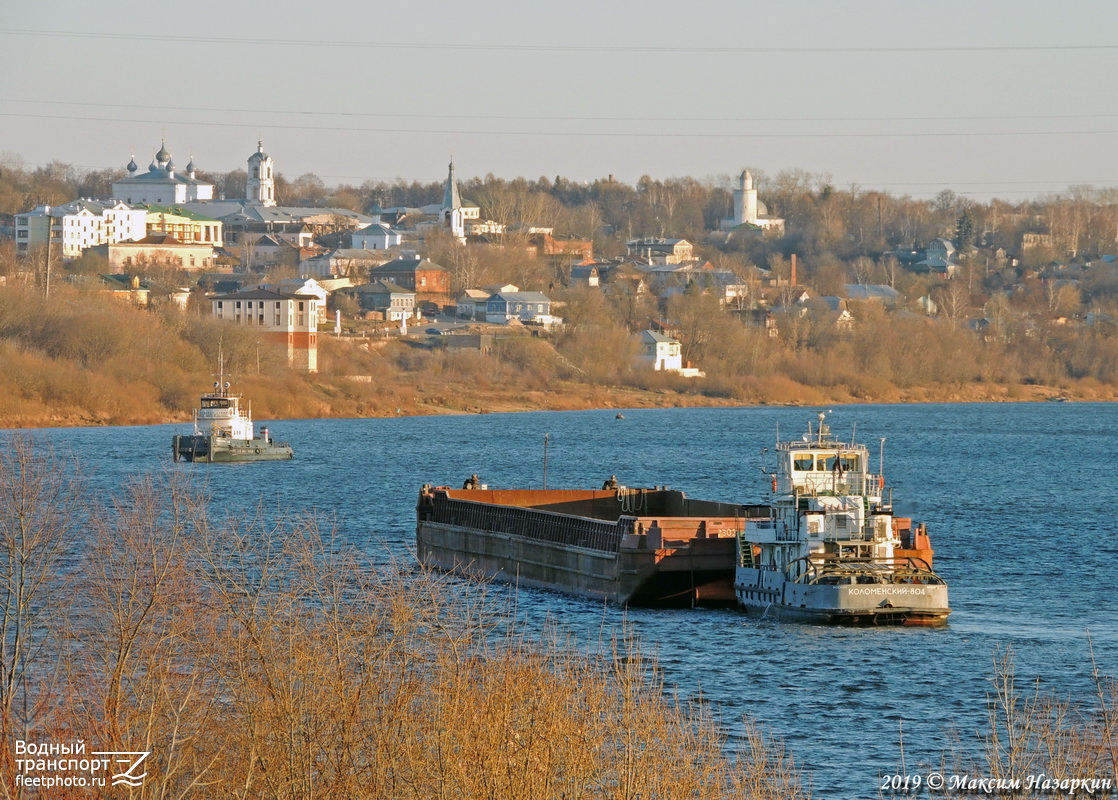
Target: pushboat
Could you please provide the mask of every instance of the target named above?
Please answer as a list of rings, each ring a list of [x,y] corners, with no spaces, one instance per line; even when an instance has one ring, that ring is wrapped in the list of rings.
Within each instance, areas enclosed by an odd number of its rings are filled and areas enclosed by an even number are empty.
[[[877,473],[870,472],[870,454],[864,444],[836,440],[821,413],[816,427],[798,440],[777,441],[775,469],[771,469],[769,514],[747,520],[738,539],[738,561],[734,588],[739,604],[748,611],[783,620],[856,625],[943,625],[950,613],[947,582],[932,570],[933,551],[925,524],[894,515],[892,493],[886,486],[880,459]]]
[[[289,443],[273,441],[267,427],[262,427],[258,436],[255,432],[250,406],[245,406],[242,395],[230,393],[230,382],[224,381],[223,368],[219,367],[219,380],[214,382],[212,390],[201,395],[199,407],[194,410],[194,431],[192,435],[173,435],[172,440],[172,454],[175,461],[224,463],[287,460],[293,459],[293,448]]]

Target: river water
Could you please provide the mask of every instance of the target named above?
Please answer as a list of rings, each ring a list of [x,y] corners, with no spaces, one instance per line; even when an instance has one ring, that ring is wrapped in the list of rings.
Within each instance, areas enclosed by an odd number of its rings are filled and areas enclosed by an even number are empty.
[[[938,764],[941,752],[955,739],[977,753],[996,650],[1012,647],[1019,676],[1061,695],[1088,699],[1092,689],[1088,630],[1101,671],[1118,673],[1118,620],[1114,615],[1118,526],[1115,521],[1118,406],[1090,403],[835,406],[829,421],[838,437],[849,440],[852,428],[876,457],[879,438],[886,437],[884,473],[895,492],[897,512],[929,523],[937,571],[949,581],[953,612],[947,629],[848,629],[772,622],[732,610],[623,610],[548,592],[520,589],[517,607],[532,623],[552,614],[585,639],[626,620],[659,659],[667,680],[683,698],[702,697],[734,739],[746,715],[786,741],[821,797],[874,797],[879,775],[897,772],[901,726],[906,764]],[[765,489],[760,450],[773,445],[778,427],[784,436],[801,434],[818,409],[743,408],[648,410],[560,412],[387,419],[285,421],[272,424],[274,438],[292,442],[297,456],[292,462],[237,465],[171,464],[170,437],[187,426],[65,429],[38,432],[79,455],[94,488],[109,496],[131,475],[184,469],[206,478],[214,504],[235,512],[269,504],[284,510],[315,510],[338,515],[346,538],[381,562],[388,556],[414,558],[414,507],[418,487],[425,482],[456,485],[474,471],[493,488],[542,486],[544,477],[544,435],[548,433],[547,482],[550,487],[597,488],[610,473],[632,487],[665,484],[701,499],[760,502]]]

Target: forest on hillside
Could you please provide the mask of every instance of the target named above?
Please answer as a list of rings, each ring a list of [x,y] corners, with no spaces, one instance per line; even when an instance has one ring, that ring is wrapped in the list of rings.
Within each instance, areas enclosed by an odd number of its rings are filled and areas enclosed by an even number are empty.
[[[846,262],[900,248],[920,249],[939,236],[956,236],[958,219],[965,210],[972,220],[971,245],[1019,254],[1025,267],[1039,267],[1053,260],[1087,258],[1118,251],[1118,189],[1078,185],[1043,196],[1011,202],[995,198],[984,203],[946,188],[929,199],[834,184],[830,176],[792,168],[771,175],[751,167],[761,198],[772,214],[786,219],[787,236],[765,242],[762,255],[797,253],[808,260],[828,256]],[[737,180],[730,175],[655,179],[644,175],[634,186],[607,177],[591,182],[573,182],[560,176],[506,179],[490,175],[459,180],[462,197],[480,206],[486,217],[505,224],[523,222],[552,225],[558,233],[593,238],[597,254],[607,257],[621,253],[625,239],[647,236],[678,237],[701,243],[732,213],[732,192]],[[0,154],[0,218],[27,211],[39,204],[60,204],[79,197],[109,197],[112,181],[125,176],[124,169],[86,170],[59,162],[29,169],[13,154]],[[364,213],[375,207],[418,206],[441,200],[444,182],[377,181],[329,186],[312,173],[290,178],[276,174],[276,194],[279,205],[339,207]],[[217,196],[243,197],[246,178],[243,169],[224,173],[199,172],[198,177],[215,183]],[[1026,232],[1050,235],[1052,244],[1021,251],[1021,239]],[[724,245],[720,251],[731,253],[755,250],[756,241],[740,239]]]

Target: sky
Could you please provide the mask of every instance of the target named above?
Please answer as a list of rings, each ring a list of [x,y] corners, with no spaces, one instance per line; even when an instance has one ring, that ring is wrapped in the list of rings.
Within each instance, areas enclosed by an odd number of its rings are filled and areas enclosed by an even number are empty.
[[[148,164],[163,138],[181,169],[192,156],[199,169],[222,172],[243,167],[259,141],[286,179],[313,172],[329,186],[370,180],[441,181],[452,157],[459,179],[480,176],[636,181],[644,175],[723,181],[749,167],[763,181],[785,170],[805,170],[836,185],[926,198],[946,189],[982,200],[996,196],[1013,202],[1065,190],[1073,184],[1118,187],[1118,82],[1115,78],[1118,3],[1090,0],[1035,2],[1028,0],[858,0],[761,2],[568,0],[551,4],[504,0],[423,3],[335,0],[258,3],[198,0],[182,5],[115,0],[105,3],[54,0],[6,5],[0,19],[0,160],[35,166],[57,161],[89,169]]]

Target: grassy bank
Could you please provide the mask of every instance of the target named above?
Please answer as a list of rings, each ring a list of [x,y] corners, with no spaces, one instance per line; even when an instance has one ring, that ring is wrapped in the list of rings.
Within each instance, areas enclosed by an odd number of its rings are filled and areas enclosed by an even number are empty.
[[[949,350],[968,341],[952,334],[942,341],[926,324],[915,332],[922,337],[904,358],[872,348],[860,356],[859,342],[846,338],[820,350],[798,349],[778,340],[760,340],[740,325],[720,337],[732,355],[711,356],[707,378],[691,379],[631,369],[632,352],[623,331],[578,322],[553,340],[525,336],[499,341],[492,353],[447,349],[436,336],[397,341],[320,336],[320,372],[310,375],[289,369],[278,352],[259,342],[253,331],[224,324],[202,314],[135,309],[108,298],[60,288],[47,300],[28,287],[0,287],[0,428],[188,422],[199,395],[211,383],[220,350],[237,389],[250,399],[256,419],[339,418],[508,411],[848,403],[1033,401],[1059,396],[1075,400],[1118,400],[1118,386],[1089,374],[1073,377],[1046,369],[1049,381],[1015,367],[999,368],[989,355]],[[879,359],[878,367],[859,367],[859,359]],[[949,368],[962,361],[967,369]]]
[[[0,584],[0,603],[9,626],[0,660],[0,725],[6,742],[88,744],[88,751],[149,752],[137,797],[154,798],[480,798],[668,798],[773,800],[805,797],[797,771],[782,747],[754,730],[732,754],[720,725],[701,705],[676,703],[642,646],[619,630],[588,644],[553,626],[529,633],[513,608],[488,596],[485,586],[462,584],[426,572],[377,564],[344,543],[327,521],[305,514],[213,520],[204,497],[183,476],[122,487],[110,507],[98,507],[78,478],[81,466],[37,448],[30,438],[6,435],[0,453],[0,557],[18,566],[22,581]],[[16,778],[69,776],[55,759],[20,766],[16,748],[0,747],[0,789],[5,797],[27,797]],[[42,797],[120,797],[117,788],[71,789],[56,787]],[[75,575],[66,563],[79,552],[83,569]]]

